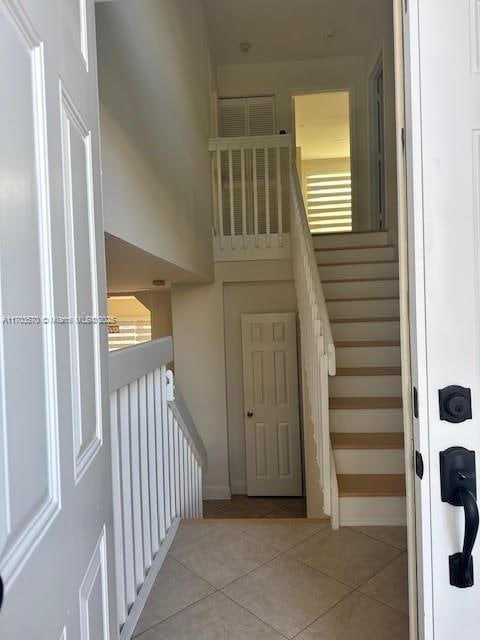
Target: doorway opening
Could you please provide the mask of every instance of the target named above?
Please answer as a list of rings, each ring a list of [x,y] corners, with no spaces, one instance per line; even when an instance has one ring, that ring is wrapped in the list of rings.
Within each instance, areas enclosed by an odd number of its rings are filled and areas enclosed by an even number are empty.
[[[328,91],[294,96],[295,137],[296,143],[296,161],[303,192],[311,234],[319,234],[352,231],[352,191],[351,158],[350,91]]]

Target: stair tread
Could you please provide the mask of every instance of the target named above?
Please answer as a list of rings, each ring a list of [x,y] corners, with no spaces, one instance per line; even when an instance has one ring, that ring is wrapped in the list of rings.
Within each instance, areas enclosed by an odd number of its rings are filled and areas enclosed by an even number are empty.
[[[373,297],[367,297],[345,298],[331,298],[324,300],[328,303],[333,302],[349,302],[368,301],[391,300],[398,300],[399,296],[377,296]]]
[[[322,280],[322,284],[331,284],[346,283],[369,282],[397,281],[400,279],[397,277],[371,277],[369,278],[350,278],[335,280]]]
[[[315,250],[316,252],[329,251],[356,250],[366,250],[375,249],[394,248],[394,245],[390,244],[384,245],[370,245],[348,246],[335,247],[317,248]]]
[[[395,409],[402,408],[402,397],[373,397],[330,397],[329,404],[329,409]]]
[[[331,324],[336,323],[338,324],[343,323],[353,323],[386,322],[399,322],[401,317],[395,316],[389,317],[375,317],[353,318],[345,318],[331,319],[330,322]]]
[[[404,436],[402,432],[384,432],[362,433],[350,433],[331,433],[331,440],[333,449],[403,449],[404,445]]]
[[[335,266],[354,265],[380,264],[387,264],[398,263],[398,260],[378,260],[376,261],[355,261],[336,263],[320,263],[316,266],[321,267],[331,267]]]
[[[401,367],[341,367],[336,369],[336,376],[401,376]]]
[[[405,496],[405,476],[397,474],[344,474],[337,476],[340,497],[401,497]]]
[[[341,348],[362,347],[396,347],[400,346],[400,340],[383,340],[377,341],[373,340],[361,340],[359,341],[339,341],[335,342],[335,348],[337,349]]]

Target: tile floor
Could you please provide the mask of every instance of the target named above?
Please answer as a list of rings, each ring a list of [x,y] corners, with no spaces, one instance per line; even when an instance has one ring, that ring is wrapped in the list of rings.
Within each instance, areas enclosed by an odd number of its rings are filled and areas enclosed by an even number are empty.
[[[221,522],[210,521],[182,523],[133,636],[139,640],[349,640],[408,640],[406,557],[406,535],[403,527],[376,527],[344,528],[334,533],[327,524],[302,520],[286,522],[270,520],[264,523],[236,520]]]
[[[235,518],[306,518],[306,502],[305,498],[253,498],[242,495],[235,495],[229,500],[216,500],[204,501],[204,518],[212,519]]]

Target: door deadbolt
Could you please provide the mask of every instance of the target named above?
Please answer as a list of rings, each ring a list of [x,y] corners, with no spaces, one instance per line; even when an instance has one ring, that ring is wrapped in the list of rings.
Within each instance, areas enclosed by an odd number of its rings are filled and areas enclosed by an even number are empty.
[[[469,388],[465,388],[461,386],[452,385],[439,390],[440,419],[453,423],[459,423],[472,418],[471,403],[471,392]]]

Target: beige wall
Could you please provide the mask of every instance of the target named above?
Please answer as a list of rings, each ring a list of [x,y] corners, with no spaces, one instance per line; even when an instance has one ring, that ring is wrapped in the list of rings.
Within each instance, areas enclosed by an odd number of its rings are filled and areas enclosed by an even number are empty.
[[[190,273],[192,280],[211,280],[213,275],[211,229],[212,213],[210,167],[208,144],[211,126],[211,94],[213,87],[206,23],[201,3],[172,0],[119,0],[96,5],[99,77],[105,230],[112,235],[130,243],[157,257]],[[161,273],[152,273],[152,277],[162,277]]]
[[[230,479],[233,493],[246,493],[246,460],[243,385],[241,315],[247,313],[296,312],[296,304],[294,283],[290,281],[271,282],[224,283],[224,315],[226,366],[226,386]]]
[[[153,340],[173,335],[172,320],[171,293],[168,289],[163,291],[154,291],[140,292],[135,294],[138,300],[149,309],[151,316],[151,328]]]
[[[223,314],[223,286],[220,281],[210,285],[188,285],[178,284],[172,286],[172,310],[175,370],[176,378],[199,433],[203,440],[208,454],[208,469],[204,482],[204,496],[209,499],[226,499],[230,497],[228,465],[227,422],[225,387],[225,364]]]

